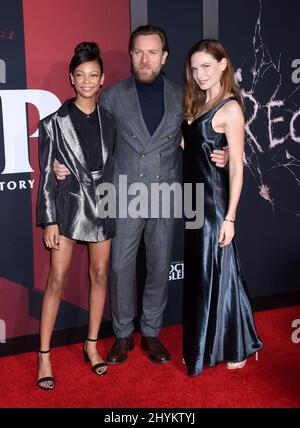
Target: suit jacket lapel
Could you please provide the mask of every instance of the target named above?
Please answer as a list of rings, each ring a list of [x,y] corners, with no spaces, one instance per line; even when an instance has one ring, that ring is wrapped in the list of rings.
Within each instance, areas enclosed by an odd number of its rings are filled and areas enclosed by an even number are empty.
[[[170,106],[169,105],[169,89],[165,78],[163,76],[164,84],[164,114],[159,124],[156,129],[152,135],[150,140],[149,142],[156,139],[157,135],[159,135],[164,126],[165,121],[169,111]]]
[[[68,113],[67,106],[63,105],[61,109],[60,113],[57,117],[57,121],[61,132],[69,149],[70,149],[69,155],[72,159],[73,154],[85,170],[90,174],[90,172],[86,162],[86,159],[72,121]],[[103,167],[105,167],[106,162],[108,155],[108,142],[110,141],[109,128],[107,125],[107,121],[103,119],[104,111],[101,112],[99,107],[97,104],[97,108],[100,130],[101,141],[98,142],[101,144],[102,152]]]
[[[71,159],[74,155],[85,170],[89,171],[87,166],[85,157],[83,152],[76,132],[72,122],[69,115],[63,116],[57,115],[57,121],[59,126],[66,143],[70,150],[69,154]]]
[[[151,136],[149,132],[143,117],[141,110],[134,76],[132,76],[128,83],[128,92],[123,102],[123,107],[126,114],[128,118],[128,122],[132,128],[138,139],[144,142],[148,141]]]
[[[100,111],[99,105],[97,105],[98,116],[99,120],[100,130],[101,141],[100,142],[102,150],[103,169],[105,166],[108,155],[108,143],[110,140],[109,129],[107,125],[107,120],[103,120],[103,115],[106,113]]]
[[[178,106],[178,102],[174,95],[172,86],[171,86],[166,78],[162,76],[164,80],[164,114],[162,119],[158,126],[151,137],[147,143],[151,146],[152,150],[156,145],[160,146],[161,142],[159,138],[162,135],[166,132],[167,127],[166,125],[172,116],[176,116],[179,112],[174,106]]]
[[[123,108],[126,113],[128,120],[128,122],[132,128],[134,133],[142,143],[142,149],[144,149],[146,145],[151,145],[151,149],[158,145],[158,147],[161,143],[159,138],[165,131],[166,125],[172,116],[175,116],[181,113],[178,109],[178,101],[173,93],[173,89],[166,78],[162,76],[164,80],[164,114],[162,119],[152,136],[150,134],[142,114],[134,76],[128,81],[128,92],[123,100]],[[131,145],[136,149],[136,142]]]

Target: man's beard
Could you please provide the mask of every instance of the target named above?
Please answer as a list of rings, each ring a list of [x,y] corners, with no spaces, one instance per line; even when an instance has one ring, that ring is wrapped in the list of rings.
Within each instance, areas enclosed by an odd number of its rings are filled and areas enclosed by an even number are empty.
[[[140,83],[147,84],[151,84],[159,74],[160,70],[156,71],[151,70],[151,73],[145,73],[141,70],[136,68],[133,68],[134,74],[136,78]]]

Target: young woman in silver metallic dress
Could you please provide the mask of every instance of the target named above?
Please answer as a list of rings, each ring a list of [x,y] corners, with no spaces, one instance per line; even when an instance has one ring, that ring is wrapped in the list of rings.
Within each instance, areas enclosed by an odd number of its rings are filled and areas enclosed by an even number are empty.
[[[97,94],[104,81],[103,64],[98,46],[92,42],[83,42],[77,46],[69,67],[71,81],[76,93],[76,98],[65,101],[59,110],[42,120],[39,129],[40,182],[37,206],[37,223],[44,228],[44,243],[51,252],[51,265],[42,305],[40,331],[40,348],[38,354],[38,386],[45,390],[54,390],[55,380],[52,374],[50,359],[50,342],[58,311],[62,293],[65,285],[76,240],[88,243],[90,287],[88,336],[83,345],[83,359],[90,362],[94,373],[101,376],[107,374],[107,366],[97,351],[96,346],[105,300],[109,268],[111,240],[115,232],[114,218],[100,218],[99,207],[101,203],[100,190],[101,182],[112,182],[112,160],[115,130],[115,122],[112,116],[97,104]],[[53,163],[55,159],[65,164],[70,174],[62,181],[57,182],[53,170]]]

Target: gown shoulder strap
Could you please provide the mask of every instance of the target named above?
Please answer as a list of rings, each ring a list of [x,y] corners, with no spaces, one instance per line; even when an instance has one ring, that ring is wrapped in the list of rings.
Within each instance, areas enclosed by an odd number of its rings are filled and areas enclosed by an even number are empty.
[[[236,100],[238,99],[234,96],[231,96],[223,100],[219,103],[212,109],[212,113],[214,114],[222,107],[228,102],[232,100]]]

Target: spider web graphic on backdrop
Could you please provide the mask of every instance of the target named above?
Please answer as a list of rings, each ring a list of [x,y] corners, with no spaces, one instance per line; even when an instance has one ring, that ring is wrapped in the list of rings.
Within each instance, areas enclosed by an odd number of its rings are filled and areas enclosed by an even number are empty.
[[[290,186],[296,187],[299,193],[300,179],[300,128],[299,124],[300,120],[299,96],[300,85],[288,92],[284,87],[285,77],[282,71],[282,58],[285,53],[279,52],[275,59],[271,56],[269,49],[262,36],[263,21],[262,16],[262,0],[259,0],[260,6],[252,40],[253,50],[237,69],[235,74],[237,82],[241,88],[245,104],[245,132],[246,138],[244,162],[257,184],[258,195],[269,203],[274,215],[276,215],[276,210],[280,208],[288,211],[295,216],[300,216],[300,209],[296,206],[282,201],[275,188],[275,184],[270,179],[270,175],[286,173],[290,176],[286,181],[286,192],[290,191]]]

